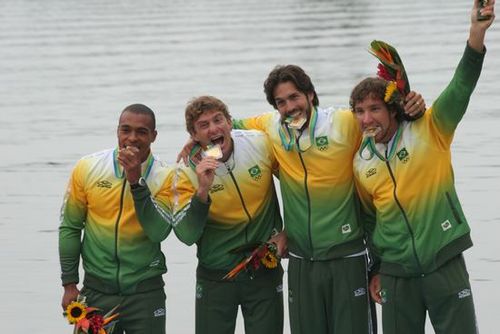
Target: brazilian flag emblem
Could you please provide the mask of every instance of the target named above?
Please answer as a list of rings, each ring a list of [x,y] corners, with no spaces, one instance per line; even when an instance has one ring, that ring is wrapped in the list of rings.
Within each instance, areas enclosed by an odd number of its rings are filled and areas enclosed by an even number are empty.
[[[250,176],[255,180],[259,180],[262,176],[262,174],[259,166],[257,164],[249,169],[248,170]]]
[[[315,139],[316,143],[316,147],[317,146],[319,150],[326,150],[328,147],[328,137],[326,136],[320,136]]]
[[[407,162],[409,159],[409,154],[405,147],[401,149],[401,150],[396,153],[400,161],[405,162]]]

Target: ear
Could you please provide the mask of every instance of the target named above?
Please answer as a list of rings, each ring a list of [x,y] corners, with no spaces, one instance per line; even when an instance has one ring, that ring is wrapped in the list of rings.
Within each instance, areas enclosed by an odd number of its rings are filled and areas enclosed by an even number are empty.
[[[195,130],[194,129],[191,133],[190,131],[190,135],[193,140],[193,141],[198,142],[199,142],[199,139],[197,135]]]
[[[153,130],[152,134],[152,138],[151,142],[153,143],[156,139],[157,135],[157,130]]]
[[[314,92],[311,92],[307,94],[307,97],[310,104],[314,103],[313,102],[314,96]]]

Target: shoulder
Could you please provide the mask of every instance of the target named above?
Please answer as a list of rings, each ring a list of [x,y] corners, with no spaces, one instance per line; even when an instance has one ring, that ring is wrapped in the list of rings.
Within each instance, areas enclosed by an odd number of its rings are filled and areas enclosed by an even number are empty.
[[[104,150],[85,155],[78,160],[75,166],[75,169],[90,168],[90,167],[105,163],[106,162],[112,162],[113,160],[114,149],[107,149],[105,150]]]
[[[322,109],[318,108],[318,122],[324,131],[328,131],[331,137],[340,142],[343,142],[347,139],[359,140],[360,134],[359,126],[353,114],[349,108],[343,107],[331,107],[326,109]]]
[[[113,153],[115,149],[106,149],[104,150],[85,155],[78,161],[97,161],[111,157],[113,157]]]
[[[268,135],[260,130],[233,130],[231,135],[236,146],[243,147],[247,147],[256,148],[260,149],[268,147]]]
[[[257,140],[261,138],[266,138],[266,134],[262,131],[258,130],[232,130],[231,134],[233,138],[234,139],[243,140],[247,139],[252,140]]]

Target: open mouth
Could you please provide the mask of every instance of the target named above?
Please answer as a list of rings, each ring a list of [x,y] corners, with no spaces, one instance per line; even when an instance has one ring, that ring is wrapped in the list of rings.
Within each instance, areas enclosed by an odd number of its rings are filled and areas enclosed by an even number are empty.
[[[219,135],[219,136],[212,137],[211,139],[212,145],[218,145],[222,147],[224,143],[224,137],[223,135]]]

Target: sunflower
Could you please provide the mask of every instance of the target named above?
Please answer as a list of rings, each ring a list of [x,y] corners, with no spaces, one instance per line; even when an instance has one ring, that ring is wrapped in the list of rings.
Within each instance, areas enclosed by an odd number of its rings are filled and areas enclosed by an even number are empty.
[[[392,81],[391,81],[387,84],[386,89],[386,90],[384,98],[384,102],[388,103],[390,101],[393,94],[396,90],[397,89],[397,85],[396,82]]]
[[[268,250],[265,255],[261,258],[261,263],[267,268],[271,269],[277,267],[278,263],[278,260],[276,256],[272,251]]]
[[[74,324],[86,317],[87,312],[86,305],[83,303],[76,301],[74,301],[68,305],[65,312],[64,311],[64,315],[68,320],[70,324]]]

